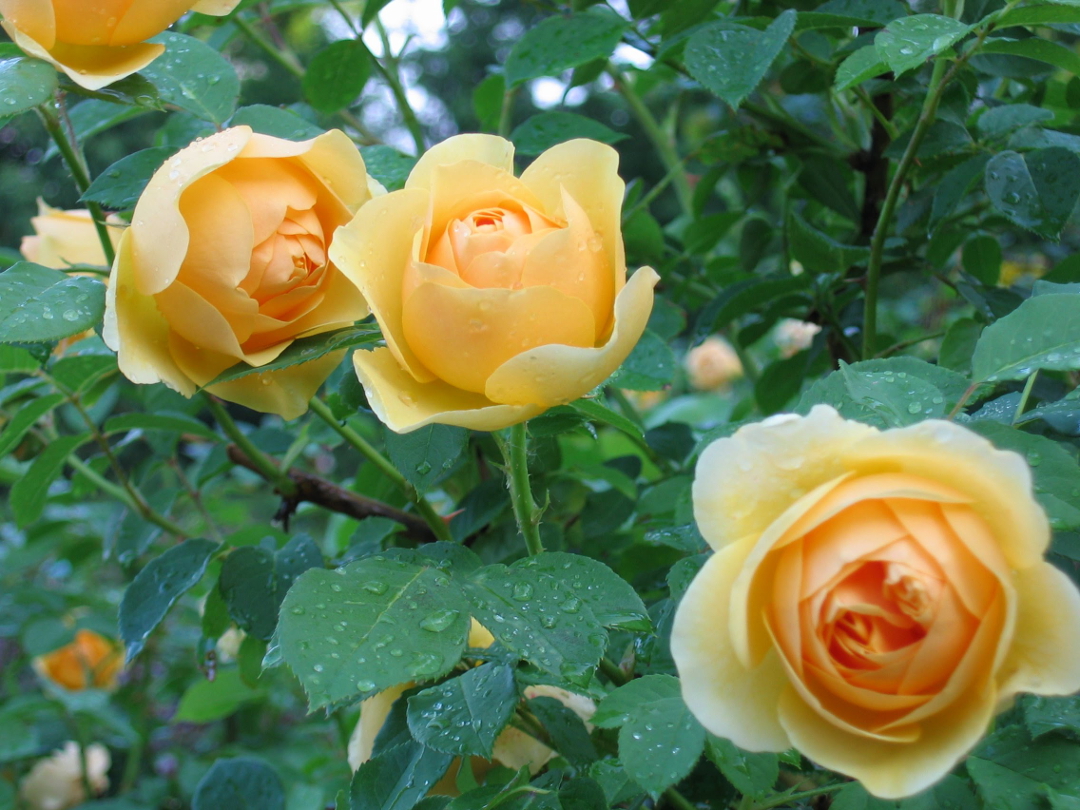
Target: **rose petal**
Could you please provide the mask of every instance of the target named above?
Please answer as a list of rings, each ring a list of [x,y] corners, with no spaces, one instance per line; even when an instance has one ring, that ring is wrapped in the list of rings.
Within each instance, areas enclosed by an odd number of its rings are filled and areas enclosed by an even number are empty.
[[[1080,592],[1064,573],[1046,561],[1015,572],[1014,579],[1019,607],[1013,643],[997,673],[1003,701],[1020,691],[1046,695],[1068,695],[1080,690]]]
[[[530,287],[518,290],[491,288],[458,288],[427,282],[421,284],[403,303],[403,327],[406,340],[424,366],[443,380],[461,389],[478,393],[484,392],[487,381],[494,371],[517,355],[547,344],[562,344],[579,347],[592,346],[595,332],[591,312],[580,300],[568,296],[551,287]]]
[[[370,406],[382,422],[398,433],[406,433],[429,424],[447,424],[483,431],[493,431],[527,420],[543,412],[543,407],[499,405],[480,395],[458,389],[438,380],[428,383],[420,383],[402,367],[387,348],[371,351],[356,351],[353,356],[356,373],[366,392]]]
[[[157,35],[169,27],[190,9],[192,0],[120,0],[110,0],[114,6],[107,11],[109,19],[105,23],[112,22],[112,31],[107,33],[108,45],[131,45]],[[63,32],[63,26],[58,24],[65,18],[71,19],[73,23],[81,24],[88,10],[99,3],[88,3],[84,0],[52,0],[57,11],[58,25],[58,37],[69,42],[78,42]],[[92,40],[84,39],[84,44],[94,44]],[[62,4],[70,8],[66,12],[61,9]]]
[[[192,7],[192,11],[213,16],[223,16],[229,13],[239,4],[240,0],[198,0]]]
[[[1040,562],[1049,542],[1049,526],[1045,513],[1033,497],[1031,475],[1026,461],[1014,452],[997,450],[990,442],[967,428],[942,420],[929,420],[907,427],[872,434],[843,452],[844,464],[861,472],[903,471],[935,480],[971,496],[974,508],[994,530],[994,535],[1009,564],[1016,568],[1027,568]]]
[[[250,302],[250,312],[258,311],[258,303],[237,289],[249,272],[254,241],[251,216],[244,199],[233,184],[216,173],[201,178],[190,186],[180,198],[180,211],[190,234],[188,248],[177,278],[197,290],[206,298],[216,302],[225,297],[239,297]]]
[[[253,231],[253,244],[258,245],[275,234],[282,223],[289,209],[306,210],[314,206],[318,197],[318,187],[314,180],[292,161],[266,158],[241,158],[219,168],[215,173],[216,177],[231,184],[249,208]]]
[[[840,456],[843,448],[876,431],[872,427],[844,419],[830,406],[815,406],[807,416],[781,415],[740,429],[734,435],[715,441],[703,451],[697,464],[693,490],[695,520],[705,540],[715,549],[749,535],[759,535],[801,495],[848,472]]]
[[[261,412],[277,414],[286,420],[296,419],[308,410],[308,403],[332,372],[345,357],[345,351],[337,351],[312,361],[270,372],[250,374],[237,380],[207,387],[209,392],[229,401],[237,403]]]
[[[56,21],[53,3],[39,0],[0,0],[0,14],[4,19],[4,27],[13,40],[16,40],[13,29],[39,44],[42,49],[50,48],[55,44],[56,32]]]
[[[347,761],[354,772],[371,757],[376,737],[387,719],[394,703],[413,684],[407,683],[383,691],[361,702],[360,707],[360,718],[349,740],[347,752]]]
[[[487,164],[508,173],[513,173],[514,146],[511,142],[498,136],[481,134],[465,134],[452,137],[432,147],[421,156],[411,171],[405,185],[406,189],[431,189],[435,167],[453,164],[462,161],[474,161]]]
[[[775,652],[766,655],[756,667],[746,668],[740,663],[728,631],[733,584],[753,546],[753,538],[748,538],[718,550],[695,577],[683,597],[675,614],[671,640],[671,652],[679,672],[684,700],[696,718],[712,733],[729,739],[742,748],[752,751],[784,751],[791,743],[777,719],[777,702],[787,683],[787,677]]]
[[[53,209],[39,200],[39,214],[30,220],[36,236],[23,237],[20,251],[27,260],[57,269],[64,269],[74,264],[105,265],[107,261],[100,240],[89,211]],[[122,230],[114,227],[108,227],[110,238],[115,247]]]
[[[573,401],[605,381],[627,357],[643,333],[652,309],[653,288],[660,279],[652,268],[643,267],[635,274],[616,298],[614,310],[614,327],[607,343],[598,348],[584,348],[556,345],[541,346],[513,357],[497,369],[487,381],[486,394],[492,401],[516,405],[538,405],[548,407]]]
[[[227,313],[220,311],[196,291],[179,280],[155,296],[158,308],[173,331],[199,349],[206,349],[233,357],[238,361],[243,359],[244,353],[230,323],[230,318],[241,318],[245,313],[239,312]]]
[[[615,294],[622,290],[626,278],[625,255],[621,231],[621,215],[625,184],[618,174],[619,154],[609,146],[589,139],[575,139],[555,146],[542,153],[522,174],[521,179],[544,201],[546,213],[567,219],[562,189],[581,207],[593,229],[602,241],[614,279]]]
[[[413,239],[424,227],[428,205],[427,191],[404,189],[373,199],[359,210],[350,223],[336,230],[329,251],[330,259],[359,289],[376,317],[389,350],[415,381],[430,382],[436,378],[425,369],[405,339],[402,325],[403,291],[404,274],[412,259]]]

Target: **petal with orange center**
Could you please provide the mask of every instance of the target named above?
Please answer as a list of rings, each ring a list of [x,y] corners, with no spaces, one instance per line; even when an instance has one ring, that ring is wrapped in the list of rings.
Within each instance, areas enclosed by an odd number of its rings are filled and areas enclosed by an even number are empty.
[[[122,4],[128,7],[125,13],[121,13],[111,32],[109,40],[109,45],[128,45],[137,43],[150,38],[164,31],[190,10],[193,0],[123,0]],[[74,3],[83,8],[88,4],[83,0],[53,0],[54,3]]]
[[[319,298],[311,310],[282,313],[282,317],[296,315],[295,319],[279,321],[277,328],[264,333],[261,322],[251,340],[258,345],[268,345],[275,341],[306,337],[348,326],[365,317],[368,312],[366,302],[352,283],[332,266],[326,269],[326,277],[311,295]],[[249,351],[255,348],[245,345],[245,350]]]
[[[518,354],[496,369],[487,382],[486,394],[493,401],[518,405],[530,404],[548,407],[573,401],[604,382],[625,360],[640,338],[648,322],[653,303],[653,289],[660,278],[652,268],[644,267],[637,271],[616,298],[614,308],[614,326],[607,342],[598,348],[560,345],[546,345]]]
[[[188,228],[180,212],[179,200],[184,191],[194,183],[230,161],[252,135],[250,127],[242,126],[223,131],[187,147],[170,159],[156,172],[137,204],[130,229],[137,287],[143,295],[152,295],[166,288],[175,280],[190,243]]]
[[[552,231],[530,248],[526,256],[521,281],[526,286],[546,284],[584,302],[592,311],[596,328],[594,343],[604,340],[610,331],[615,293],[614,273],[603,250],[603,241],[594,231],[581,207],[564,191],[564,208],[568,227]]]
[[[679,673],[683,697],[688,707],[706,729],[749,751],[783,751],[792,744],[778,721],[776,708],[779,697],[786,687],[787,677],[775,652],[769,654],[754,668],[745,667],[736,654],[728,631],[732,585],[753,546],[753,538],[747,539],[727,546],[713,554],[694,578],[679,604],[672,629],[671,652]]]
[[[618,174],[619,154],[610,146],[586,139],[575,139],[555,146],[542,153],[522,174],[521,179],[543,200],[545,213],[566,219],[563,190],[581,207],[596,234],[602,242],[614,283],[615,294],[622,290],[626,278],[625,255],[621,229],[621,215],[625,184]]]
[[[1040,562],[1049,542],[1049,526],[1045,513],[1033,497],[1031,475],[1026,461],[1015,452],[998,450],[988,441],[967,428],[942,420],[929,420],[911,426],[869,435],[864,440],[846,449],[843,454],[844,463],[862,472],[902,471],[938,481],[971,497],[974,509],[994,531],[1000,548],[1013,568],[1027,568]]]
[[[261,412],[277,414],[286,420],[292,420],[307,412],[308,404],[319,388],[343,360],[347,352],[337,351],[315,360],[275,371],[249,374],[236,380],[207,387],[210,393]]]
[[[428,205],[428,192],[421,190],[404,189],[375,198],[360,208],[354,218],[335,232],[329,250],[330,259],[360,291],[378,322],[389,350],[415,381],[430,382],[436,378],[426,370],[406,341],[402,325],[403,287],[406,270],[412,260],[414,240],[424,226]]]
[[[295,161],[266,158],[238,159],[220,168],[215,174],[232,185],[248,207],[253,228],[253,244],[258,245],[275,234],[283,222],[289,209],[302,210],[310,209],[315,204],[318,194],[318,185]]]
[[[490,165],[507,173],[513,173],[514,146],[511,142],[498,136],[481,134],[465,134],[452,137],[432,147],[421,156],[411,171],[405,185],[406,189],[431,189],[433,184],[433,174],[438,166],[454,164],[463,161],[472,161]]]
[[[439,380],[428,383],[420,383],[402,367],[389,349],[382,348],[372,351],[356,351],[352,356],[357,375],[364,388],[372,409],[383,423],[398,433],[406,433],[429,424],[448,424],[480,431],[492,431],[508,427],[539,415],[545,408],[534,406],[514,406],[497,404],[483,396],[459,389]]]
[[[215,173],[197,180],[180,197],[180,211],[188,227],[190,241],[178,278],[199,291],[206,298],[214,300],[227,296],[240,296],[251,301],[247,295],[237,289],[249,273],[253,246],[253,231],[251,217],[244,199],[229,182]]]
[[[519,209],[526,206],[543,210],[541,202],[525,184],[510,172],[492,165],[473,160],[464,160],[456,163],[436,166],[431,172],[430,207],[428,218],[428,233],[433,237],[447,229],[454,219],[464,219],[479,210],[506,206]],[[426,254],[428,247],[426,243],[422,249],[422,256]]]
[[[15,39],[12,29],[17,30],[27,37],[33,40],[43,49],[51,48],[55,44],[56,34],[56,20],[53,3],[40,0],[0,0],[0,16],[4,17],[5,29]]]
[[[883,799],[898,799],[918,792],[930,786],[947,774],[984,734],[993,715],[995,700],[993,688],[985,683],[967,691],[948,709],[922,723],[917,740],[913,743],[892,743],[844,731],[823,718],[792,689],[785,692],[779,703],[780,721],[795,747],[823,767],[843,773],[859,780],[869,792]]]
[[[169,344],[170,326],[151,296],[140,294],[135,276],[131,228],[123,234],[118,246],[117,255],[106,291],[107,306],[104,317],[103,337],[107,345],[118,353],[118,361],[121,372],[131,381],[141,384],[164,382],[170,387],[189,397],[195,392],[196,385],[180,368],[171,355]]]
[[[453,287],[425,281],[404,301],[403,324],[406,340],[426,368],[443,380],[463,390],[482,393],[491,374],[511,358],[540,346],[552,344],[580,347],[593,346],[594,326],[591,313],[583,303],[550,287],[533,287],[516,290]]]
[[[704,450],[699,458],[692,490],[695,520],[704,538],[715,550],[748,535],[760,535],[800,496],[848,472],[840,456],[842,449],[877,431],[872,427],[844,419],[831,407],[818,405],[806,416],[784,415],[771,417],[740,429],[732,436],[715,441]]]
[[[1018,610],[1015,633],[1012,644],[997,674],[1002,699],[1006,700],[1019,691],[1048,695],[1068,695],[1080,690],[1080,592],[1064,573],[1046,561],[1017,571],[1014,578]]]

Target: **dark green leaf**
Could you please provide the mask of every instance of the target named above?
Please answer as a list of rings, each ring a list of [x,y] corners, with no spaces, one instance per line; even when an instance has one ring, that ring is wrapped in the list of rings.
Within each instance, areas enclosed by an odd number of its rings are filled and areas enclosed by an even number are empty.
[[[290,110],[262,104],[257,104],[239,108],[230,121],[231,126],[245,125],[251,127],[254,132],[295,141],[304,141],[321,135],[325,131]]]
[[[860,48],[845,59],[838,68],[834,82],[834,89],[839,92],[860,84],[865,81],[888,71],[889,67],[875,45],[868,45]]]
[[[980,335],[983,329],[983,325],[971,318],[962,318],[950,325],[943,339],[939,355],[939,364],[943,367],[964,374],[970,374],[972,357]]]
[[[1022,103],[1017,103],[989,109],[978,119],[978,129],[983,138],[993,138],[1002,137],[1030,125],[1043,121],[1053,120],[1054,116],[1053,112],[1049,110]]]
[[[164,32],[149,41],[166,45],[166,52],[141,71],[156,87],[161,99],[186,111],[205,121],[222,124],[231,117],[235,110],[240,88],[240,81],[233,67],[217,50],[195,38],[172,32]]]
[[[973,376],[976,381],[994,382],[1027,378],[1035,369],[1066,371],[1080,368],[1080,304],[1076,295],[1064,294],[1039,295],[1024,301],[1016,310],[987,327],[981,334],[972,357]]]
[[[110,418],[104,425],[103,432],[107,434],[137,430],[160,430],[200,436],[211,441],[219,441],[220,437],[212,430],[196,418],[182,413],[136,413],[132,412]]]
[[[560,143],[577,138],[585,138],[609,144],[615,143],[628,137],[626,134],[617,132],[594,120],[574,113],[557,111],[541,113],[532,116],[512,131],[510,138],[515,145],[519,154],[530,156],[538,155],[544,151]]]
[[[623,389],[646,391],[659,390],[670,384],[674,376],[677,364],[673,351],[667,343],[647,329],[630,354],[613,376],[611,382]]]
[[[930,59],[946,50],[970,31],[969,27],[949,17],[933,14],[917,14],[890,22],[887,26],[875,39],[875,46],[879,55],[897,76],[920,66]]]
[[[869,248],[845,245],[838,242],[807,223],[797,211],[792,210],[788,220],[788,240],[793,257],[801,263],[807,271],[815,274],[824,273],[845,273],[852,265],[869,258]]]
[[[611,55],[628,26],[628,22],[606,7],[595,7],[578,14],[549,17],[528,31],[513,47],[507,59],[505,69],[506,80],[510,86],[516,86],[528,80],[545,76],[556,76],[568,69]]]
[[[995,207],[1017,224],[1047,238],[1057,238],[1080,198],[1080,157],[1064,147],[1049,147],[1022,155],[1012,151],[1003,152],[993,157],[986,166],[986,189]]]
[[[585,724],[577,714],[558,700],[551,697],[542,696],[533,698],[528,701],[528,706],[550,735],[555,750],[577,768],[585,768],[598,759],[598,755]]]
[[[10,116],[24,112],[42,104],[50,99],[57,87],[57,75],[52,65],[40,60],[24,57],[0,58],[0,116]]]
[[[70,276],[65,273],[28,262],[19,262],[0,275],[0,343],[31,343],[56,341],[90,329],[101,321],[105,306],[105,285],[100,281],[83,276]]]
[[[19,527],[25,527],[39,519],[45,507],[50,486],[63,470],[67,457],[91,437],[87,434],[76,436],[64,436],[49,443],[34,460],[28,471],[11,486],[9,505]]]
[[[462,675],[422,691],[408,699],[408,725],[415,740],[435,750],[460,756],[482,756],[491,760],[495,740],[507,724],[518,702],[518,695],[512,670],[506,666],[489,663],[469,670]]]
[[[776,753],[753,753],[742,750],[728,740],[709,734],[706,746],[706,755],[719,769],[724,776],[740,793],[758,799],[772,790],[779,776],[779,761]]]
[[[379,333],[376,327],[369,325],[359,325],[296,340],[275,360],[265,365],[256,367],[245,363],[240,363],[227,369],[206,385],[208,387],[237,380],[252,374],[262,374],[317,360],[333,352],[339,352],[373,343],[379,339]]]
[[[980,54],[1000,54],[1031,59],[1051,65],[1080,76],[1080,56],[1070,49],[1056,42],[1039,38],[1033,38],[1021,40],[1011,40],[1003,38],[993,38],[986,41],[980,50]]]
[[[444,425],[429,425],[405,434],[398,434],[388,429],[384,431],[388,454],[394,465],[420,493],[426,492],[450,473],[466,448],[469,434],[466,429]]]
[[[84,202],[95,202],[107,208],[118,210],[127,210],[133,208],[153,175],[175,150],[167,147],[152,147],[126,156],[109,167],[96,178],[80,199]]]
[[[313,57],[304,74],[303,83],[304,94],[311,106],[320,112],[330,114],[349,107],[360,96],[371,74],[373,67],[371,57],[366,46],[359,39],[343,39],[331,43]]]
[[[413,741],[389,749],[361,765],[353,778],[351,789],[351,810],[411,810],[443,775],[451,764],[452,756],[427,748]]]
[[[65,397],[60,394],[51,394],[28,401],[22,405],[0,432],[0,457],[5,456],[18,446],[25,434],[43,417],[63,401]]]
[[[407,156],[388,146],[382,145],[373,145],[360,148],[368,173],[391,191],[402,188],[416,162],[416,158]]]
[[[199,782],[192,801],[192,810],[221,810],[226,807],[232,810],[285,810],[284,790],[280,779],[274,770],[262,762],[252,758],[238,757],[217,760]]]
[[[968,240],[964,245],[962,253],[962,264],[966,272],[987,286],[993,286],[997,284],[1000,276],[1002,260],[1002,252],[1000,244],[995,237],[984,235],[980,235]]]

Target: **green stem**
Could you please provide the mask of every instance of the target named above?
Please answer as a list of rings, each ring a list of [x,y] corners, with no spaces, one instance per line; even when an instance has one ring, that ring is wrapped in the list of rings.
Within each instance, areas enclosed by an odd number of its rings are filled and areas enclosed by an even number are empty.
[[[1029,375],[1022,393],[1021,398],[1013,415],[1012,422],[1015,425],[1025,411],[1034,385],[1039,372],[1037,368],[1033,373]]]
[[[671,787],[666,790],[663,795],[668,804],[680,810],[698,810],[696,805],[691,802],[675,788]]]
[[[286,498],[294,496],[297,492],[297,485],[288,476],[286,471],[282,470],[243,433],[224,407],[213,397],[207,393],[205,400],[215,419],[233,443],[237,445],[252,461],[264,478],[271,482],[279,493]]]
[[[504,92],[498,125],[497,134],[501,137],[508,138],[511,132],[512,122],[513,103],[517,90],[516,88],[507,88]]]
[[[237,14],[232,17],[231,22],[254,44],[276,63],[296,78],[302,81],[306,72],[303,67],[291,52],[279,48],[268,39],[247,21]]]
[[[662,128],[647,106],[624,75],[614,65],[609,63],[607,71],[613,80],[616,88],[622,96],[657,151],[667,171],[672,174],[676,193],[683,212],[689,216],[693,217],[693,191],[674,142]]]
[[[454,542],[448,525],[429,503],[393,464],[358,433],[346,424],[341,423],[334,415],[327,405],[317,398],[312,398],[309,403],[311,410],[349,444],[378,468],[380,472],[392,481],[416,506],[418,511],[437,538],[442,541]]]
[[[124,488],[109,481],[80,459],[73,454],[67,457],[66,462],[72,469],[89,480],[102,491],[125,505],[128,509],[173,535],[183,538],[187,538],[191,535],[178,525],[156,511],[143,501],[137,500],[130,495]]]
[[[867,360],[874,356],[877,334],[877,315],[878,293],[885,243],[898,201],[909,171],[914,164],[918,150],[934,119],[938,105],[946,85],[944,80],[948,61],[940,57],[934,65],[927,95],[915,129],[888,188],[873,234],[867,272],[863,328],[862,357]]]
[[[426,143],[423,130],[417,117],[408,100],[406,91],[400,81],[397,70],[397,60],[392,54],[388,34],[377,15],[373,21],[379,34],[383,47],[385,65],[379,59],[371,58],[378,72],[390,88],[407,127],[414,141],[418,158],[426,151]]]
[[[835,792],[841,789],[846,783],[835,784],[805,791],[776,796],[765,801],[754,805],[754,810],[768,810],[818,796]]]
[[[604,673],[617,687],[627,683],[632,679],[619,666],[606,657],[601,659],[599,666],[600,671]]]
[[[502,452],[507,466],[509,491],[516,520],[530,556],[534,556],[544,551],[539,531],[541,512],[534,499],[529,478],[528,463],[528,440],[526,423],[522,422],[504,432],[494,434]]]
[[[47,103],[37,108],[45,128],[53,140],[70,171],[81,196],[86,193],[91,183],[88,170],[76,144],[69,139],[56,113]],[[91,216],[107,262],[111,266],[115,259],[115,251],[105,221],[105,216],[100,206],[94,202],[86,202],[85,204]]]

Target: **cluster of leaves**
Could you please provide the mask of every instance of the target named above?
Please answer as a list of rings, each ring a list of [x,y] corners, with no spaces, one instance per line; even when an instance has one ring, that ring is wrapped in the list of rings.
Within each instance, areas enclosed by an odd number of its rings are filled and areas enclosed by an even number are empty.
[[[112,797],[85,805],[104,809],[253,806],[264,808],[629,808],[667,801],[676,806],[800,807],[831,794],[831,808],[1068,808],[1080,802],[1080,699],[1022,699],[954,775],[922,796],[885,803],[792,753],[750,754],[706,733],[684,706],[668,648],[674,607],[706,556],[689,501],[693,466],[702,446],[749,420],[823,403],[879,428],[952,417],[1027,458],[1055,533],[1050,559],[1080,577],[1080,264],[1073,211],[1080,195],[1080,2],[972,0],[915,10],[899,0],[630,1],[622,7],[580,1],[541,17],[506,2],[496,11],[523,31],[465,102],[464,126],[508,133],[525,158],[573,136],[604,140],[624,150],[624,230],[630,264],[654,264],[664,280],[648,332],[608,386],[530,422],[530,475],[543,501],[543,554],[525,559],[496,437],[436,425],[401,437],[378,425],[346,363],[321,394],[333,419],[312,415],[287,423],[232,408],[245,439],[310,485],[283,507],[267,481],[235,463],[234,433],[215,425],[203,400],[126,382],[97,336],[56,351],[58,342],[101,326],[105,289],[101,279],[14,261],[0,276],[0,623],[0,808],[16,806],[17,777],[66,738],[103,741],[115,752]],[[267,37],[314,41],[313,22],[345,11],[352,31],[373,30],[385,2],[249,1],[220,22],[193,15],[159,38],[167,54],[139,74],[92,94],[0,43],[0,126],[14,131],[67,96],[64,125],[81,145],[95,146],[136,120],[141,145],[105,161],[81,199],[127,217],[154,170],[192,139],[233,124],[296,140],[342,125],[357,139],[370,172],[390,189],[400,187],[415,158],[373,139],[359,119],[376,83],[406,101],[401,78],[432,54],[374,56],[358,35],[295,53]],[[129,668],[117,693],[70,693],[37,681],[28,663],[86,627],[124,639]],[[543,772],[458,769],[459,798],[424,797],[458,757],[491,757],[498,735],[511,726],[537,737],[556,753]],[[693,391],[681,366],[690,349],[719,332],[739,351],[745,377],[721,391]],[[351,776],[344,751],[361,699],[412,683],[393,708],[368,761]],[[562,108],[519,116],[531,86],[547,76],[588,91],[594,116]],[[279,369],[378,338],[367,324],[299,342],[275,363]],[[537,684],[562,687],[598,704],[589,726],[552,697],[526,697]],[[257,66],[292,82],[292,96],[269,103],[250,92]],[[774,328],[787,318],[821,327],[811,343],[783,353]],[[449,542],[436,542],[415,513],[416,497],[449,516]],[[406,104],[400,120],[420,149],[433,134]],[[471,616],[495,635],[490,648],[467,647]],[[388,457],[399,478],[357,453],[357,438]],[[463,1],[454,12],[472,25],[491,9]],[[623,64],[625,46],[648,55],[648,68]],[[218,641],[239,629],[244,641],[232,651]],[[335,486],[336,508],[316,492]],[[39,132],[43,160],[56,157]]]

